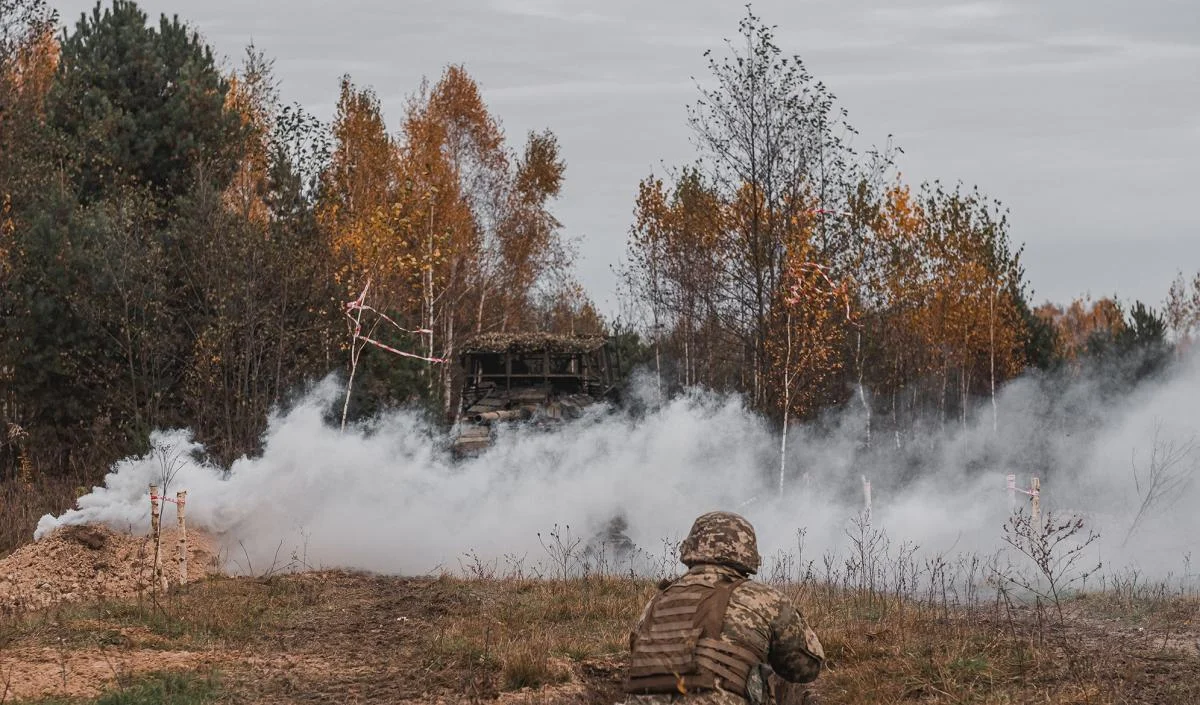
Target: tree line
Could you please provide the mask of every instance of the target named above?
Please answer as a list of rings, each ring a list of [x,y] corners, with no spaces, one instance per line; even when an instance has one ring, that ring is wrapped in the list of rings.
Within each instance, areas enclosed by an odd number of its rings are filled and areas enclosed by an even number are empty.
[[[573,276],[574,251],[552,211],[567,172],[555,134],[536,130],[514,145],[464,67],[453,66],[413,90],[397,123],[390,127],[376,93],[343,76],[330,124],[283,100],[270,60],[251,46],[237,70],[224,73],[197,32],[176,18],[151,19],[131,1],[100,4],[65,29],[45,0],[0,0],[0,479],[46,472],[94,473],[119,457],[143,450],[152,428],[187,425],[222,463],[255,450],[269,413],[331,371],[356,369],[351,412],[361,418],[400,404],[415,405],[444,420],[456,403],[456,350],[474,333],[531,329],[613,334],[624,360],[647,364],[665,395],[696,386],[744,395],[751,407],[785,424],[853,405],[865,415],[864,443],[884,434],[899,444],[925,426],[966,422],[1007,381],[1030,370],[1078,372],[1117,360],[1130,381],[1152,374],[1180,353],[1200,327],[1200,279],[1176,281],[1162,310],[1110,298],[1034,306],[1004,206],[974,187],[906,183],[896,169],[897,148],[855,149],[855,129],[829,89],[775,44],[772,29],[749,10],[725,52],[709,53],[710,78],[687,115],[697,149],[695,161],[637,183],[622,282],[625,305],[615,320],[605,322]]]
[[[687,116],[697,154],[693,162],[646,177],[639,185],[622,273],[628,316],[641,322],[652,351],[650,359],[664,393],[694,386],[743,393],[752,407],[779,420],[816,419],[829,410],[857,406],[866,419],[861,441],[869,447],[880,433],[900,444],[923,429],[966,423],[1007,381],[1028,371],[1076,374],[1119,360],[1128,370],[1117,378],[1130,385],[1168,362],[1168,339],[1185,344],[1198,327],[1200,281],[1176,281],[1167,305],[1157,311],[1140,302],[1125,305],[1110,297],[1034,306],[1022,263],[1022,249],[1011,238],[1006,208],[977,188],[933,182],[912,186],[897,172],[895,146],[859,151],[852,145],[857,133],[829,89],[809,72],[800,58],[786,55],[775,43],[773,29],[749,10],[723,53],[708,52],[709,78]]]
[[[0,475],[96,470],[143,447],[155,427],[186,426],[224,463],[255,449],[269,412],[330,371],[347,368],[352,352],[346,304],[365,296],[364,335],[411,358],[373,347],[361,352],[352,407],[358,417],[398,404],[418,404],[440,417],[453,405],[456,348],[469,334],[527,328],[600,333],[603,321],[572,275],[573,251],[552,211],[566,170],[555,134],[541,130],[512,145],[466,70],[457,65],[413,91],[397,128],[390,127],[375,93],[344,76],[331,125],[283,99],[269,59],[251,46],[237,70],[223,74],[199,33],[175,17],[152,21],[135,3],[123,0],[97,6],[66,29],[43,0],[0,0]]]

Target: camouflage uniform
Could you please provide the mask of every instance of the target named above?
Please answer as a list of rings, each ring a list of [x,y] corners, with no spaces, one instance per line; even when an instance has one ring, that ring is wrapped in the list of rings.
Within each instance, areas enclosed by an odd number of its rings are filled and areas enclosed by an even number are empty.
[[[733,513],[715,512],[699,516],[681,547],[681,560],[690,570],[657,595],[655,600],[673,593],[677,595],[719,585],[732,586],[716,638],[717,651],[707,650],[717,658],[716,669],[729,672],[722,664],[736,664],[729,654],[745,654],[743,660],[769,665],[774,674],[770,679],[778,702],[802,702],[803,694],[797,691],[784,697],[790,683],[808,683],[818,676],[824,657],[820,642],[797,610],[782,593],[766,585],[746,579],[758,569],[760,562],[753,527],[743,518]],[[633,656],[627,685],[639,682],[636,676],[655,670],[643,652],[660,652],[671,624],[653,624],[679,618],[660,614],[676,615],[687,611],[681,608],[656,608],[653,600],[647,606],[630,636],[630,646]],[[721,688],[732,681],[717,676],[714,688],[691,688],[688,694],[665,692],[628,695],[625,702],[631,705],[656,705],[662,703],[678,703],[690,705],[746,705],[748,698],[744,690]],[[687,604],[687,597],[676,597],[670,605]],[[702,661],[698,671],[704,674],[710,661]],[[701,642],[713,644],[715,640],[700,638]]]

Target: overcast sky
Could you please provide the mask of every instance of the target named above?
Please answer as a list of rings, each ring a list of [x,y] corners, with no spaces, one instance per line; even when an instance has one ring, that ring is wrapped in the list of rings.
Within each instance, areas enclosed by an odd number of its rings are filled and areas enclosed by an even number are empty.
[[[934,178],[975,184],[1011,208],[1012,237],[1026,246],[1024,260],[1036,300],[1065,300],[1087,293],[1160,303],[1176,271],[1200,271],[1200,1],[1193,0],[1030,0],[999,2],[759,0],[754,12],[778,27],[777,41],[787,53],[796,53],[836,95],[861,133],[857,147],[882,143],[889,133],[905,151],[898,164],[910,183]],[[605,312],[615,310],[613,267],[623,252],[638,180],[652,171],[692,159],[685,109],[697,96],[693,79],[706,80],[703,52],[735,34],[744,3],[707,0],[474,0],[341,0],[333,3],[292,0],[143,0],[139,4],[151,14],[177,14],[197,28],[232,68],[252,41],[274,61],[284,101],[301,103],[323,119],[331,118],[341,74],[377,90],[391,128],[398,131],[404,102],[425,75],[434,81],[448,63],[462,63],[482,87],[486,101],[518,149],[528,131],[548,127],[557,134],[567,163],[566,188],[554,211],[580,247],[579,276]],[[50,0],[70,25],[95,2]]]

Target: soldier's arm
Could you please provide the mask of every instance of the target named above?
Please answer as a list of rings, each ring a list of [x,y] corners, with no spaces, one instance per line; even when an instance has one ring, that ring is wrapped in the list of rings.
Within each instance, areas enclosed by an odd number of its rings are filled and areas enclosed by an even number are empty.
[[[654,601],[652,599],[645,605],[642,612],[630,633],[629,634],[629,648],[632,653],[636,639],[636,636],[640,631],[649,614]]]
[[[785,598],[781,603],[778,613],[771,625],[771,640],[768,656],[768,661],[774,671],[781,677],[791,682],[804,683],[817,679],[824,660],[824,653],[818,638],[795,607]]]

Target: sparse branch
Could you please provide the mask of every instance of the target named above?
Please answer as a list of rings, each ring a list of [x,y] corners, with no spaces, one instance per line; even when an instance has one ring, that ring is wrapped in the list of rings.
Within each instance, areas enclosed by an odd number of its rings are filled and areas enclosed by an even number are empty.
[[[1148,466],[1142,471],[1138,469],[1136,449],[1132,451],[1131,471],[1139,506],[1122,542],[1124,547],[1147,517],[1154,511],[1163,509],[1177,501],[1183,495],[1183,491],[1191,482],[1200,463],[1200,458],[1197,454],[1196,436],[1193,436],[1182,442],[1162,438],[1162,424],[1159,420],[1156,424]]]
[[[1101,568],[1101,563],[1087,570],[1078,569],[1078,564],[1088,546],[1099,540],[1099,534],[1085,527],[1084,518],[1074,515],[1059,517],[1049,512],[1045,522],[1035,522],[1030,515],[1019,512],[1010,517],[1004,526],[1003,541],[1033,563],[1041,580],[1030,580],[1008,571],[998,573],[997,577],[1004,583],[1020,588],[1051,603],[1055,608],[1060,625],[1064,619],[1062,602],[1066,592],[1074,585],[1084,581]]]

